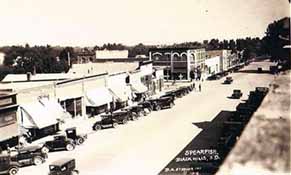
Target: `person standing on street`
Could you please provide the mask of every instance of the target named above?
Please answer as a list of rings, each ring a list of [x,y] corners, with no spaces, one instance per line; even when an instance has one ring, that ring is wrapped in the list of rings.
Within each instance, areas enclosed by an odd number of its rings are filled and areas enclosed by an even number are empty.
[[[201,84],[199,84],[199,92],[201,92]]]

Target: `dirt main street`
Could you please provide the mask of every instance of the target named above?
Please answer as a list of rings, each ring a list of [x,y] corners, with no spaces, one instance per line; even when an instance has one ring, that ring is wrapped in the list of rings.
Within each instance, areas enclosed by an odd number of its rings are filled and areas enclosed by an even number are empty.
[[[151,114],[138,120],[125,125],[121,125],[116,129],[107,129],[90,134],[88,139],[83,145],[78,147],[73,152],[57,152],[49,153],[49,158],[45,164],[38,166],[25,167],[20,170],[20,175],[44,175],[48,173],[48,166],[51,162],[63,157],[72,157],[76,159],[77,167],[81,175],[150,175],[156,175],[202,130],[191,123],[198,122],[210,121],[222,110],[235,110],[236,105],[242,100],[247,99],[250,90],[254,90],[256,86],[268,86],[274,78],[273,75],[264,73],[258,74],[251,71],[245,71],[231,74],[234,80],[231,85],[226,85],[222,84],[224,78],[220,80],[202,82],[202,92],[194,91],[180,99],[176,99],[174,108],[151,113]],[[269,62],[255,62],[244,68],[250,70],[257,70],[258,66],[269,69]],[[230,99],[226,98],[231,95],[233,89],[241,89],[243,93],[243,97],[239,100]],[[197,81],[196,85],[200,84]]]

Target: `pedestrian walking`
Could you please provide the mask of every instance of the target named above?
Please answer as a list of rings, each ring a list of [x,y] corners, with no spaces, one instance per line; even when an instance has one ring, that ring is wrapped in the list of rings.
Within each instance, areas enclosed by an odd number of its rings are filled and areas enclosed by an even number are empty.
[[[201,84],[199,84],[199,92],[201,92]]]
[[[193,85],[193,89],[196,90],[195,83],[194,81]]]

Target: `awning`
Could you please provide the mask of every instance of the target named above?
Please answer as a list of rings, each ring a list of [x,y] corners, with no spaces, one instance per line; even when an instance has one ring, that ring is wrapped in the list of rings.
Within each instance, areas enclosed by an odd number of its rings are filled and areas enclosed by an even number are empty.
[[[54,114],[48,109],[44,107],[41,103],[37,101],[38,102],[29,103],[20,105],[20,107],[21,125],[25,128],[37,128],[39,129],[47,127],[58,123],[58,122]]]
[[[65,111],[62,107],[57,101],[58,100],[53,99],[44,98],[40,99],[40,103],[52,113],[53,113],[54,116],[59,119],[64,119],[62,118],[68,117],[69,113]]]
[[[136,82],[132,83],[132,87],[131,85],[133,91],[137,93],[143,93],[148,91],[148,89],[145,85],[140,82]]]
[[[95,107],[103,105],[109,103],[113,101],[113,96],[109,89],[104,87],[100,87],[102,88],[97,88],[93,90],[87,92],[86,95],[86,106],[91,106]]]
[[[110,89],[114,94],[117,98],[117,100],[122,101],[122,102],[125,101],[129,100],[131,96],[131,90],[129,86],[124,86],[126,87],[110,87]]]

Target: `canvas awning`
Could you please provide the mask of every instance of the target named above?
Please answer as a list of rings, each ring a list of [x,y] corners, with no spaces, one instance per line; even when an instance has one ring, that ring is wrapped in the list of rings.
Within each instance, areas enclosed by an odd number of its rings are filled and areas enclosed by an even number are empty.
[[[131,85],[133,91],[137,93],[144,93],[148,91],[148,89],[145,85],[140,82],[136,82],[132,83],[132,87]]]
[[[131,96],[131,90],[129,86],[124,86],[126,87],[110,87],[110,89],[114,94],[116,98],[117,96],[117,100],[122,101],[122,102],[125,101],[129,100]]]
[[[61,105],[57,102],[58,101],[54,99],[42,98],[41,100],[40,98],[40,103],[52,113],[53,113],[54,117],[55,116],[57,117],[55,118],[62,119],[66,117],[70,114],[63,109]]]
[[[91,106],[95,107],[103,105],[109,103],[113,101],[113,96],[109,89],[104,87],[100,87],[102,88],[97,88],[93,90],[87,92],[86,95],[86,106]]]
[[[58,123],[56,116],[48,109],[38,101],[35,102],[29,103],[20,105],[20,107],[21,125],[25,128],[36,128],[41,129]]]

